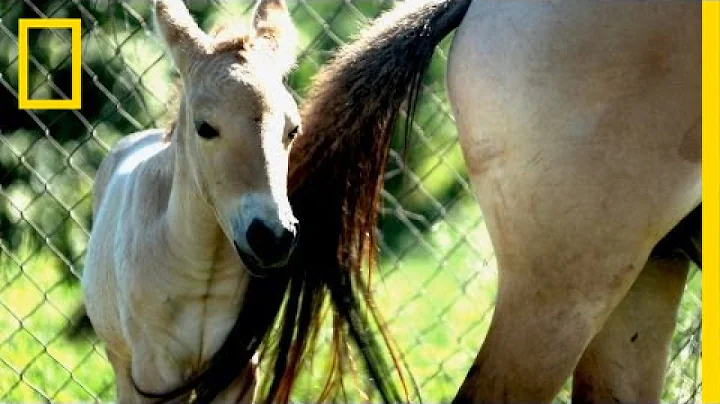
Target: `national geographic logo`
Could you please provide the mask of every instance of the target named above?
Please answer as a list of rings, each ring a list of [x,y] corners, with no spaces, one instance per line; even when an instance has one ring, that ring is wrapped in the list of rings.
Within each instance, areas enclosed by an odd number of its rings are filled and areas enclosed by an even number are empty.
[[[76,110],[81,108],[81,20],[76,18],[72,19],[67,18],[35,18],[31,19],[20,18],[18,28],[18,76],[19,80],[18,97],[18,108],[22,110],[32,109],[37,110]],[[28,31],[32,29],[71,29],[71,58],[72,66],[71,71],[72,81],[71,98],[62,100],[46,99],[30,99],[28,90],[29,54]]]

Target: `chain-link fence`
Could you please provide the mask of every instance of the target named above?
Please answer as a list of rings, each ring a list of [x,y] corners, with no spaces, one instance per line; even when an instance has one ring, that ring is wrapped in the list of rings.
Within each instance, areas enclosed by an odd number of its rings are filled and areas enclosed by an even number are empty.
[[[96,168],[110,147],[124,134],[166,123],[176,78],[151,27],[151,2],[144,0],[5,0],[0,3],[0,287],[0,402],[113,401],[114,395],[113,373],[94,334],[70,327],[81,300],[78,278],[81,272],[91,221],[91,187]],[[479,209],[470,188],[444,90],[446,41],[437,54],[426,79],[412,140],[405,155],[400,150],[404,143],[398,140],[388,168],[380,237],[382,253],[375,285],[379,306],[427,402],[445,401],[453,396],[476,354],[489,325],[495,292],[495,260]],[[82,109],[78,111],[17,111],[18,65],[18,18],[61,17],[82,18]],[[392,1],[370,0],[290,0],[293,17],[301,33],[300,62],[289,82],[301,100],[315,71],[327,60],[334,48],[350,38],[366,21],[391,6]],[[700,275],[693,270],[680,310],[663,400],[674,402],[699,401],[700,323]],[[29,96],[34,99],[69,98],[71,83],[70,36],[68,30],[30,30]],[[190,9],[204,29],[231,18],[243,18],[251,6],[250,1],[189,0]],[[557,400],[568,401],[567,388]],[[318,389],[322,386],[302,386],[302,390]]]

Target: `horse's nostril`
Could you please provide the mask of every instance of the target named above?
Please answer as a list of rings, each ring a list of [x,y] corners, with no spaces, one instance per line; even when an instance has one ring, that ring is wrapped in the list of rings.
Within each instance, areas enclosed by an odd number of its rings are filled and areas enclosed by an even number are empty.
[[[249,246],[260,261],[265,265],[272,265],[286,259],[292,248],[295,237],[294,233],[284,228],[281,237],[276,237],[275,233],[269,228],[260,219],[254,219],[251,223],[247,231],[247,240]]]

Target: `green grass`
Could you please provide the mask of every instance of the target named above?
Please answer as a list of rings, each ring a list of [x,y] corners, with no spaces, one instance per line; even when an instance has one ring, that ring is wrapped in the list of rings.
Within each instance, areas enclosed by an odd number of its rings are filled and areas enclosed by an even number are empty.
[[[19,402],[37,402],[49,399],[54,402],[109,400],[113,397],[113,378],[110,366],[101,350],[96,348],[93,340],[69,341],[65,333],[71,317],[82,299],[78,283],[68,281],[59,261],[46,251],[40,250],[19,267],[6,254],[0,253],[0,401]]]

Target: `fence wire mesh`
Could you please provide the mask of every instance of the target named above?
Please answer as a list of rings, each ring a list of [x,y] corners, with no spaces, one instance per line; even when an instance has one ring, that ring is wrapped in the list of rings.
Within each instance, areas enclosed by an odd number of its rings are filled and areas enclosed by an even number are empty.
[[[84,328],[73,326],[81,295],[78,283],[91,224],[91,188],[95,171],[110,147],[125,134],[150,127],[162,126],[170,113],[176,77],[152,28],[151,3],[146,0],[5,0],[0,6],[0,402],[51,402],[114,401],[113,372],[96,337]],[[403,141],[395,142],[388,169],[379,237],[382,252],[375,287],[379,305],[427,403],[451,400],[478,350],[492,316],[496,277],[493,253],[479,209],[471,191],[444,89],[445,59],[448,41],[443,42],[427,75],[407,155],[402,154]],[[82,109],[77,111],[17,111],[18,65],[18,18],[82,18]],[[300,59],[289,81],[300,101],[313,75],[339,45],[349,40],[367,21],[392,5],[392,1],[372,0],[290,0],[292,15],[301,33]],[[700,275],[693,269],[679,312],[663,400],[669,402],[696,402],[700,396]],[[30,30],[30,99],[69,98],[71,85],[70,34],[68,30]],[[235,18],[245,18],[252,5],[249,1],[189,0],[189,8],[204,29]],[[322,386],[301,385],[299,396]],[[570,401],[566,387],[556,401]]]

